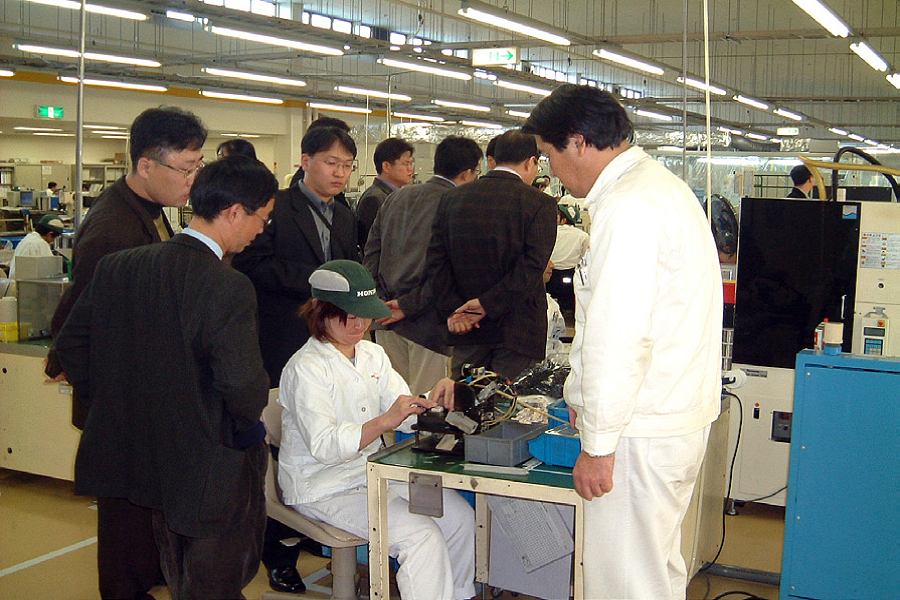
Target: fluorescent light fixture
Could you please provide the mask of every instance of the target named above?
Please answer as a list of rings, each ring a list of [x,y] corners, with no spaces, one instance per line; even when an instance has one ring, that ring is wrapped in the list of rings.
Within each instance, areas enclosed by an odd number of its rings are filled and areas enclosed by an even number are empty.
[[[769,105],[760,101],[738,94],[733,97],[734,100],[747,105],[757,108],[761,110],[768,110]]]
[[[467,73],[445,69],[424,64],[420,61],[408,60],[400,60],[389,58],[384,58],[377,61],[386,66],[401,69],[409,70],[466,81],[473,79],[471,75]]]
[[[479,112],[490,112],[491,108],[487,106],[441,100],[433,100],[432,102],[436,105],[448,108],[454,108],[463,110],[467,110]]]
[[[865,138],[856,134],[849,133],[847,137],[855,141],[862,142],[863,142]]]
[[[865,139],[864,142],[866,144],[873,146],[878,146],[878,142],[874,140],[869,139]]]
[[[119,126],[94,125],[83,125],[83,128],[87,129],[96,130],[123,130],[123,133],[127,133],[127,128]]]
[[[166,17],[169,18],[186,22],[193,22],[195,19],[194,15],[177,11],[167,10],[166,13]]]
[[[892,84],[895,88],[900,89],[900,72],[896,72],[886,76],[887,81]]]
[[[432,115],[423,115],[406,113],[398,112],[393,112],[392,114],[394,117],[415,120],[431,122],[444,122],[445,119],[441,117]]]
[[[233,137],[254,138],[258,138],[261,136],[256,134],[236,133],[222,133],[221,135],[225,137]]]
[[[693,88],[703,90],[707,90],[712,94],[723,96],[727,94],[727,90],[711,84],[709,86],[703,81],[688,77],[679,76],[675,79],[680,83]]]
[[[406,102],[411,101],[411,97],[407,95],[359,88],[339,85],[334,88],[336,91],[349,94],[360,95],[371,97],[381,98]]]
[[[461,120],[458,124],[471,127],[478,127],[492,129],[501,129],[504,127],[499,124],[487,122],[465,120]]]
[[[210,31],[214,34],[246,40],[270,45],[281,46],[311,52],[335,56],[343,56],[343,50],[294,40],[259,34],[215,26],[211,26]]]
[[[373,112],[371,109],[361,107],[357,107],[315,102],[311,102],[307,105],[312,108],[331,111],[364,114],[369,114]]]
[[[719,126],[718,129],[719,131],[728,133],[732,135],[742,136],[743,135],[743,131],[722,126]]]
[[[774,143],[778,143],[780,144],[782,140],[780,139],[782,138],[773,137],[768,140]]]
[[[106,87],[131,90],[139,91],[158,92],[165,92],[169,89],[165,86],[133,83],[117,81],[90,79],[87,78],[83,80],[84,85],[102,87]],[[79,78],[68,76],[61,76],[57,78],[63,82],[77,84]]]
[[[642,109],[636,109],[635,114],[645,117],[658,120],[667,121],[672,121],[674,117],[665,114],[649,111]]]
[[[199,93],[204,97],[242,101],[269,104],[283,104],[283,100],[275,98],[263,97],[240,94],[233,93],[229,93],[207,90],[201,90]]]
[[[598,50],[594,50],[592,54],[602,59],[617,63],[632,68],[657,75],[662,75],[666,72],[664,69],[654,65],[620,54],[602,48]]]
[[[828,8],[818,0],[792,0],[796,5],[803,10],[833,35],[839,37],[845,38],[849,35],[850,31],[849,27],[836,15]]]
[[[838,135],[844,136],[848,135],[848,132],[844,130],[837,128],[832,128],[829,128],[829,131]]]
[[[502,88],[543,96],[549,96],[552,91],[541,88],[502,80],[497,80],[495,84]]]
[[[119,56],[100,53],[89,52],[85,52],[84,57],[88,60],[92,60],[122,64],[127,64],[136,66],[140,66],[152,68],[157,68],[161,66],[160,62],[153,60]]]
[[[86,4],[85,7],[86,12],[135,20],[147,20],[148,16],[141,13],[91,4]],[[26,0],[34,3],[53,6],[75,10],[80,10],[81,2],[72,0]]]
[[[93,52],[85,52],[84,57],[87,60],[91,60],[156,68],[161,66],[160,62],[153,60],[122,56]],[[17,43],[15,46],[19,51],[41,54],[45,54],[75,58],[79,58],[79,52],[75,50],[28,44]]]
[[[773,113],[786,118],[797,121],[802,121],[803,117],[796,113],[783,109],[774,109]]]
[[[15,130],[22,131],[31,131],[54,132],[60,132],[64,130],[60,128],[31,127],[21,126],[17,126],[12,128]]]
[[[888,63],[865,42],[850,43],[850,49],[858,55],[874,69],[881,72],[887,71],[888,67]]]
[[[526,118],[530,117],[530,113],[528,113],[521,111],[511,110],[507,110],[506,113],[511,116],[519,118]]]
[[[768,140],[768,137],[764,135],[753,133],[747,133],[746,136],[747,137],[751,139],[757,140],[764,141]]]
[[[15,71],[6,69],[0,69],[0,77],[11,77],[15,75]]]
[[[464,17],[516,33],[542,40],[558,45],[567,46],[571,44],[570,40],[563,36],[529,25],[525,24],[525,17],[513,18],[508,18],[505,12],[497,11],[501,14],[492,14],[489,7],[475,9],[468,5],[458,10],[458,14]]]
[[[66,137],[74,137],[74,133],[60,133],[40,132],[36,132],[31,135],[40,136]]]
[[[126,141],[130,139],[128,135],[116,135],[108,134],[99,136],[103,139],[113,139]]]
[[[305,87],[307,84],[304,80],[246,72],[207,67],[201,69],[209,75],[240,79],[250,81],[268,83],[298,87]]]
[[[55,48],[37,45],[16,43],[14,47],[23,52],[27,52],[39,54],[47,54],[72,58],[78,58],[80,54],[78,51],[74,50],[59,48]]]

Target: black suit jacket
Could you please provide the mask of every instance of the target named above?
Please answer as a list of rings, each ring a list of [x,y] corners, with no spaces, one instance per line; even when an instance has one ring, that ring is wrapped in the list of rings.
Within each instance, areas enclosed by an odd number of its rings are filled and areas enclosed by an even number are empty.
[[[324,263],[325,259],[314,215],[302,191],[295,187],[277,192],[270,225],[242,252],[233,257],[232,265],[250,278],[256,288],[259,311],[260,331],[259,342],[266,370],[274,387],[278,386],[281,371],[288,360],[308,340],[309,334],[305,322],[296,315],[301,305],[312,297],[308,279],[314,270]],[[352,211],[343,204],[335,203],[331,234],[331,259],[358,260],[356,222]]]
[[[153,219],[162,212],[161,207],[139,197],[128,187],[124,177],[116,181],[96,199],[76,234],[73,250],[72,284],[65,291],[51,321],[51,331],[54,338],[62,327],[75,302],[90,282],[98,262],[107,254],[162,241]],[[81,429],[87,414],[87,408],[76,391],[73,395],[73,425]],[[57,376],[61,371],[56,355],[55,347],[51,347],[48,357],[47,375]],[[171,237],[172,231],[163,213],[162,218]]]
[[[373,225],[379,211],[385,200],[394,190],[386,183],[377,177],[371,186],[365,190],[358,200],[356,208],[358,232],[358,243],[361,250],[365,249],[369,233]]]
[[[787,198],[797,198],[808,199],[809,197],[797,187],[793,187],[789,194],[788,193]]]
[[[444,318],[469,299],[478,298],[488,315],[481,323],[483,330],[498,329],[503,347],[539,360],[544,356],[547,332],[547,304],[542,278],[556,239],[556,203],[552,198],[522,181],[517,174],[494,170],[477,180],[444,193],[433,227],[432,240],[428,251],[426,284],[421,292],[436,303]],[[464,338],[450,343],[465,343]],[[419,307],[428,303],[416,302]]]
[[[126,498],[135,504],[164,512],[168,526],[178,534],[194,537],[220,536],[231,525],[225,520],[234,513],[239,498],[245,498],[252,463],[239,440],[258,430],[260,413],[267,403],[269,384],[258,349],[255,292],[249,280],[220,260],[205,244],[183,233],[169,241],[117,253],[100,260],[91,283],[76,302],[56,341],[58,355],[71,383],[90,406],[76,460],[75,493],[92,496]]]

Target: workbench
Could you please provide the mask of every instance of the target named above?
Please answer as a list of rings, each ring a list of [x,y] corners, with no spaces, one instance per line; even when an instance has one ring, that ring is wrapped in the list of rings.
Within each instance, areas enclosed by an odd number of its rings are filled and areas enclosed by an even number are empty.
[[[419,452],[411,448],[415,440],[411,438],[372,455],[367,465],[367,478],[369,506],[369,544],[370,600],[389,600],[389,579],[387,491],[388,481],[408,482],[411,473],[421,473],[440,476],[443,488],[474,492],[476,500],[476,581],[487,583],[489,559],[487,550],[490,540],[490,516],[485,494],[570,505],[575,508],[574,565],[574,600],[583,600],[583,502],[575,491],[571,469],[542,464],[519,475],[500,474],[477,470],[479,466],[468,463],[461,457],[443,454]]]
[[[71,424],[72,410],[71,386],[66,383],[45,383],[44,362],[48,352],[49,340],[41,340],[32,342],[0,343],[0,467],[66,480],[74,481],[74,462],[81,432]]]

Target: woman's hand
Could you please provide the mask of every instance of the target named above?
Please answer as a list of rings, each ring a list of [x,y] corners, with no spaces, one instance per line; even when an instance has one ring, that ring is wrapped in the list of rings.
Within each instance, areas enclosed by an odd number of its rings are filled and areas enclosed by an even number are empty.
[[[437,405],[435,401],[420,397],[415,397],[407,395],[401,395],[397,399],[383,416],[385,420],[388,429],[395,429],[409,416],[415,414],[420,414]]]
[[[454,395],[455,381],[448,378],[444,378],[437,382],[429,394],[429,399],[437,405],[441,405],[448,411],[454,410]]]

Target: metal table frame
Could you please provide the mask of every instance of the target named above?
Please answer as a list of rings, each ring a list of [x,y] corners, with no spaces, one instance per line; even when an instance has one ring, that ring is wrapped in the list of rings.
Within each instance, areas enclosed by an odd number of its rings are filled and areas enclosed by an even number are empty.
[[[385,449],[371,456],[367,465],[369,546],[370,600],[389,600],[389,562],[387,538],[388,517],[387,510],[387,491],[388,481],[408,482],[411,473],[422,473],[440,476],[444,488],[474,492],[476,499],[476,581],[487,583],[489,566],[490,516],[485,494],[570,505],[574,507],[574,567],[573,586],[574,600],[584,600],[583,577],[583,502],[574,489],[570,470],[552,467],[550,472],[530,472],[524,476],[513,476],[464,470],[466,462],[458,458],[417,453],[410,448],[414,440],[410,439]],[[410,459],[410,453],[430,459],[421,461]],[[420,462],[431,463],[420,466]]]

